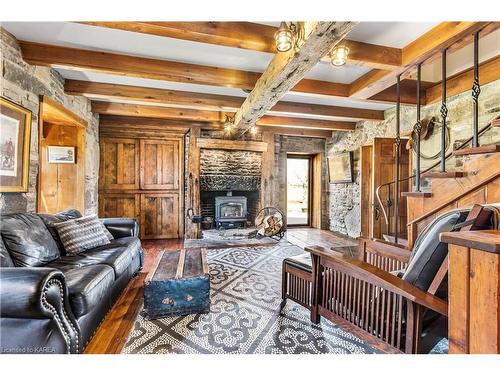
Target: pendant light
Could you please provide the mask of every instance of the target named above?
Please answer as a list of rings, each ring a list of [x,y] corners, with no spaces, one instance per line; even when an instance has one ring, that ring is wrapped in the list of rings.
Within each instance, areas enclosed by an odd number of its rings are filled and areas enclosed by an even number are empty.
[[[282,21],[279,28],[275,33],[274,36],[277,52],[286,52],[291,49],[293,45],[293,41],[294,37],[292,29],[288,26],[286,22]]]

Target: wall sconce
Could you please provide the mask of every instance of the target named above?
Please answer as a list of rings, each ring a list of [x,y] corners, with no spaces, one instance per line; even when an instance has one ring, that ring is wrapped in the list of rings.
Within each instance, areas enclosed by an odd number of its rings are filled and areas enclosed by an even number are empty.
[[[348,58],[349,53],[349,49],[345,46],[336,46],[331,52],[330,56],[331,58],[331,64],[336,67],[342,66],[345,65]]]
[[[289,23],[282,21],[279,28],[275,33],[274,36],[276,48],[278,52],[286,52],[290,50],[294,45],[297,47],[302,39],[303,29],[298,23],[289,22]]]

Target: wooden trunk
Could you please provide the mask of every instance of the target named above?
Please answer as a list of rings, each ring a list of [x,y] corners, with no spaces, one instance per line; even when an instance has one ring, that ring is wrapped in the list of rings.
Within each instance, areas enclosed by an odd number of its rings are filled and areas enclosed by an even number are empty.
[[[144,308],[148,319],[155,319],[167,316],[206,313],[210,312],[210,285],[206,255],[206,249],[182,249],[178,251],[163,251],[159,254],[155,266],[146,279],[144,289]]]

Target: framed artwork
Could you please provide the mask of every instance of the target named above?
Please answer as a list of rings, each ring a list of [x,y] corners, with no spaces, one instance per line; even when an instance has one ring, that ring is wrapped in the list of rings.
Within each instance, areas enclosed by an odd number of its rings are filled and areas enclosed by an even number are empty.
[[[28,192],[29,164],[31,125],[31,112],[24,108],[4,98],[0,98],[0,192]]]
[[[75,153],[75,147],[71,146],[47,146],[48,158],[48,163],[60,163],[73,164],[76,162]]]
[[[334,155],[328,158],[328,166],[330,183],[349,183],[353,182],[353,152],[345,152],[345,153]]]

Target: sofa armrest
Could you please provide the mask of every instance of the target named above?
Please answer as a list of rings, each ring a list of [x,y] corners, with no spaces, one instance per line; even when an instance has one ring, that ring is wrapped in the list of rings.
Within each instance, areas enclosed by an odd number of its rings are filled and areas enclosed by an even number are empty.
[[[80,335],[78,324],[71,311],[68,298],[68,293],[63,273],[52,268],[34,267],[2,267],[0,271],[0,319],[24,319],[29,320],[48,319],[53,320],[66,344],[68,353],[78,352]]]
[[[129,237],[139,237],[139,225],[138,221],[134,218],[100,218],[101,221],[116,240],[118,238]]]

